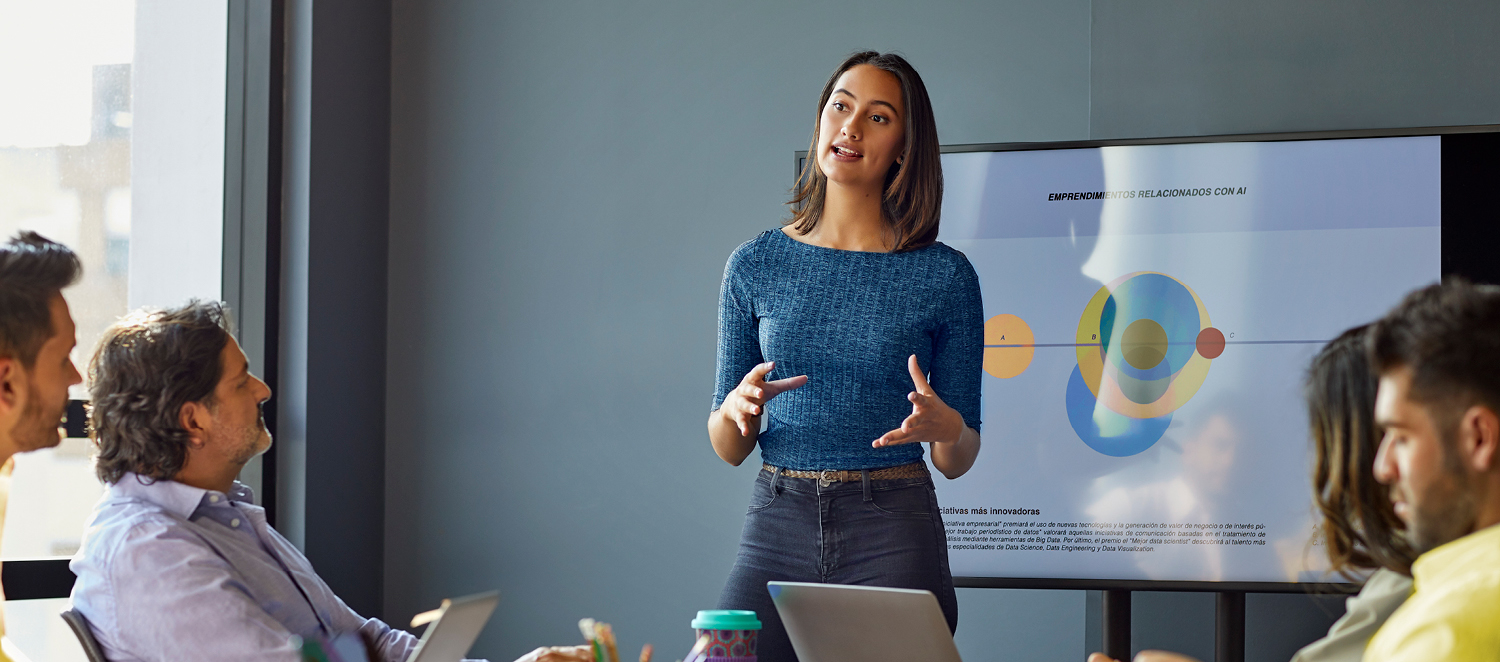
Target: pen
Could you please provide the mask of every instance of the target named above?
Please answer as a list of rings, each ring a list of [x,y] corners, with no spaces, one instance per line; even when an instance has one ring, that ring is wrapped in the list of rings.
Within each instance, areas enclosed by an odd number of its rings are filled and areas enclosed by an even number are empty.
[[[711,641],[710,636],[705,634],[701,636],[690,651],[684,662],[697,662],[701,658],[703,653],[708,647]]]
[[[578,626],[585,639],[589,644],[593,658],[593,662],[604,662],[603,653],[598,638],[597,630],[598,624],[593,618],[584,618],[579,621]]]
[[[620,662],[618,652],[617,644],[611,626],[604,623],[601,627],[601,633],[605,648],[608,655],[608,662]]]

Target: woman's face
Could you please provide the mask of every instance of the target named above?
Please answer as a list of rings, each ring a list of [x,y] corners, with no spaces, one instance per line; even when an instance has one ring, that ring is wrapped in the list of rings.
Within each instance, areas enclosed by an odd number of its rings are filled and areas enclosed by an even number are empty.
[[[905,109],[899,80],[892,74],[870,65],[856,65],[842,74],[821,113],[817,151],[818,164],[830,182],[846,186],[883,188],[886,174],[891,166],[902,154],[905,144]]]

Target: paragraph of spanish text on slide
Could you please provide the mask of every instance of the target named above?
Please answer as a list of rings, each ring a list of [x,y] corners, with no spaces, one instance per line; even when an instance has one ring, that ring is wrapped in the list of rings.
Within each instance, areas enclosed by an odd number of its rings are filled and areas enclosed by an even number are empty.
[[[950,520],[945,521],[949,548],[955,550],[1030,551],[1073,553],[1079,552],[1092,553],[1123,552],[1148,553],[1172,545],[1206,545],[1219,546],[1266,545],[1265,525],[1258,523],[1173,523],[1151,522],[1128,523],[1114,522],[1051,522],[995,520]]]

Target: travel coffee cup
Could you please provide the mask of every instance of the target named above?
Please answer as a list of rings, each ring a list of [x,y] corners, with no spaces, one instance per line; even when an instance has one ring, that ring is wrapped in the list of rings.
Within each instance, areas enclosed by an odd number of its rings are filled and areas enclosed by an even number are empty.
[[[706,654],[705,662],[755,662],[757,637],[762,625],[754,611],[734,610],[705,610],[699,612],[691,624],[698,638],[706,635],[711,638]]]

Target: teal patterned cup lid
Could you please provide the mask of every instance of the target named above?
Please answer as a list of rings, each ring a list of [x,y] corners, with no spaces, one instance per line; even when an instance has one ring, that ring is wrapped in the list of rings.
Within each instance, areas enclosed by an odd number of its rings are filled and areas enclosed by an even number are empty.
[[[762,628],[762,622],[758,620],[756,612],[747,610],[699,610],[695,619],[691,623],[691,628],[706,630],[758,630]]]

